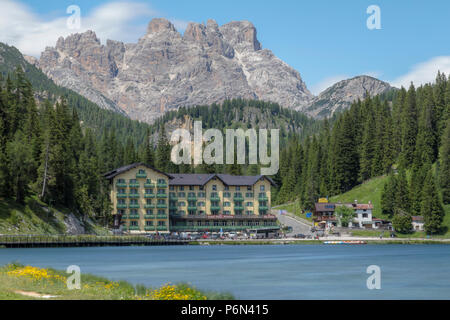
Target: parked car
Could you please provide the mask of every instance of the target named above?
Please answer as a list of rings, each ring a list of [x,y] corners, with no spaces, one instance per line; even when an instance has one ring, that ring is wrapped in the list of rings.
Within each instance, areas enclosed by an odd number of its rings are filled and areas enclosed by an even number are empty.
[[[293,238],[299,238],[304,239],[307,237],[303,234],[297,234],[293,236],[295,237]]]

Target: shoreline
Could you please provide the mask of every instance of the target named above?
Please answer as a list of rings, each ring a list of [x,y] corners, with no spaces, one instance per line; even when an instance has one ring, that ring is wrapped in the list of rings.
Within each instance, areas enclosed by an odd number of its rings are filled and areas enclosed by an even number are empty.
[[[55,237],[54,236],[43,241],[33,241],[29,238],[25,241],[19,236],[9,238],[10,242],[0,241],[0,249],[5,248],[46,248],[55,247],[107,247],[130,246],[165,246],[169,245],[182,246],[236,245],[331,245],[336,246],[341,245],[388,244],[450,244],[450,239],[401,238],[389,238],[361,237],[322,237],[318,239],[300,239],[294,238],[272,239],[253,239],[231,240],[214,240],[210,239],[190,240],[153,240],[143,237],[122,238],[119,240],[115,237],[104,237],[100,236],[96,237],[90,236],[85,237],[79,236],[69,240],[67,236]],[[324,241],[363,241],[363,244],[325,244]]]

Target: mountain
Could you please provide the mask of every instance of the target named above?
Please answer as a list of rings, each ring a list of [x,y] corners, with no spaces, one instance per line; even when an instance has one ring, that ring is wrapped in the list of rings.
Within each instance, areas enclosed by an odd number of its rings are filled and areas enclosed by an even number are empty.
[[[372,96],[384,94],[394,89],[387,83],[372,77],[364,75],[341,81],[333,85],[321,93],[313,99],[309,106],[303,109],[304,112],[309,115],[316,118],[322,118],[331,116],[335,113],[347,109],[351,104],[359,99],[363,100],[367,95]]]
[[[164,19],[154,19],[149,23],[146,34],[136,43],[128,44],[111,40],[102,45],[93,30],[58,39],[55,47],[47,48],[40,57],[38,65],[45,73],[59,85],[72,89],[102,107],[111,109],[116,108],[123,110],[133,119],[151,122],[165,112],[187,106],[211,104],[234,98],[253,99],[275,102],[285,107],[298,109],[307,106],[314,97],[308,90],[299,73],[274,55],[269,49],[263,49],[257,38],[257,31],[249,21],[238,21],[219,26],[214,20],[208,20],[207,24],[190,23],[182,36],[171,23]]]

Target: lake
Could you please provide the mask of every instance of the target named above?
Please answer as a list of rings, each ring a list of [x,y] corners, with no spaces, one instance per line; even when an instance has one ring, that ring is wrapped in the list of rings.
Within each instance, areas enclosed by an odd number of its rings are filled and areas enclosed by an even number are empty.
[[[168,283],[188,282],[200,289],[231,292],[239,299],[450,299],[450,245],[348,245],[256,245],[254,246],[184,246],[60,248],[8,249],[0,249],[0,264],[6,264],[14,261],[40,267],[51,267],[64,270],[70,265],[79,265],[82,272],[103,276],[113,280],[126,280],[134,284],[142,284],[155,287]],[[381,269],[381,290],[368,290],[366,283],[369,276],[366,272],[369,265],[378,265]]]

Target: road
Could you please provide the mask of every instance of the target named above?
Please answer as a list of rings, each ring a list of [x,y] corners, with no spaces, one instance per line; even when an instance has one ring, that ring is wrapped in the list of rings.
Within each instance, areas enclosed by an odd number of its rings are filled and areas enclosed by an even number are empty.
[[[279,210],[273,210],[273,212],[277,217],[281,224],[284,226],[292,227],[292,232],[287,234],[288,237],[297,234],[302,234],[307,235],[311,234],[311,226],[301,221],[287,215],[281,215],[279,214]]]

